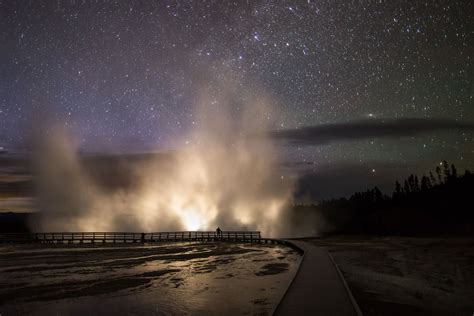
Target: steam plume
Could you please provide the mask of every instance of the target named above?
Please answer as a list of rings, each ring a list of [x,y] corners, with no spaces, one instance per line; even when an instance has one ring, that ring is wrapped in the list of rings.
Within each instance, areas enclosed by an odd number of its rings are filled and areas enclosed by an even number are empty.
[[[38,194],[40,205],[39,229],[50,231],[120,231],[212,230],[219,226],[225,230],[248,229],[261,230],[267,237],[288,233],[281,224],[292,195],[293,182],[283,175],[278,166],[275,149],[270,138],[246,137],[251,134],[264,132],[268,127],[267,114],[272,104],[261,94],[244,93],[228,82],[219,85],[213,93],[207,90],[200,96],[195,115],[199,124],[183,138],[191,144],[166,159],[159,159],[123,166],[123,170],[130,171],[133,184],[113,191],[105,190],[97,179],[88,169],[73,143],[67,131],[59,129],[42,140],[40,148],[36,153]],[[237,100],[242,111],[234,111]]]

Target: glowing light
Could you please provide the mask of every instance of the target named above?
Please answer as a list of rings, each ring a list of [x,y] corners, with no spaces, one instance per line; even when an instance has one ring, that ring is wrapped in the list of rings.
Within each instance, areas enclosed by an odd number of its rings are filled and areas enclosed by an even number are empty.
[[[199,110],[195,116],[200,118],[199,124],[193,125],[193,130],[181,140],[182,148],[164,158],[160,155],[155,159],[130,163],[125,169],[129,168],[133,177],[133,186],[110,192],[105,192],[98,181],[90,176],[66,133],[59,131],[49,138],[38,158],[42,192],[39,199],[42,207],[42,230],[123,231],[213,230],[218,226],[226,230],[255,229],[267,236],[277,236],[279,227],[278,223],[292,194],[292,178],[281,173],[271,139],[264,137],[246,137],[244,133],[260,135],[268,128],[261,122],[267,123],[268,110],[266,101],[260,98],[251,102],[242,111],[240,121],[229,108],[228,98],[225,94],[220,98],[214,96],[201,100]],[[226,91],[226,86],[219,90]]]
[[[198,230],[201,228],[202,222],[201,224],[201,220],[200,216],[195,212],[189,211],[182,216],[182,219],[186,228],[186,230],[193,231]]]

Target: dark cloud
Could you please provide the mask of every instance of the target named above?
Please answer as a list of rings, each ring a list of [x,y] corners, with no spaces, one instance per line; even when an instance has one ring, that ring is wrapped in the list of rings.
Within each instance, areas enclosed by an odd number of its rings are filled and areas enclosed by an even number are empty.
[[[340,141],[365,139],[374,138],[396,138],[406,136],[414,136],[435,131],[454,130],[474,131],[474,123],[443,119],[415,118],[405,118],[401,119],[368,119],[339,123],[302,127],[304,128],[269,131],[271,137],[293,143],[313,145],[320,145]]]

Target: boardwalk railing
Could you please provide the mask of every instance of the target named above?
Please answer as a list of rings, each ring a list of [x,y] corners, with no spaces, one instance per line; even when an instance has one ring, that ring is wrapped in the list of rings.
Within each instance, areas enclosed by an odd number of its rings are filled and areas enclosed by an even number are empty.
[[[248,242],[267,242],[267,239],[262,239],[259,231],[222,231],[219,235],[214,231],[181,231],[179,232],[163,232],[145,233],[123,232],[53,232],[31,233],[0,233],[0,243],[30,243],[34,242],[45,243],[120,243],[155,242],[178,241],[225,241]]]

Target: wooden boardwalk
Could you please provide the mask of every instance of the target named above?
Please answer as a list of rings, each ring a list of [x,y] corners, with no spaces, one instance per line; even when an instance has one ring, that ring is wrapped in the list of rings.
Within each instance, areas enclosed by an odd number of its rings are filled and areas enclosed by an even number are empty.
[[[330,254],[321,248],[304,241],[291,240],[287,241],[303,251],[303,256],[302,261],[296,275],[279,304],[274,312],[275,315],[330,315],[353,316],[362,316],[360,309],[345,281],[343,276]]]
[[[148,233],[126,232],[52,232],[30,233],[0,233],[0,243],[37,243],[64,244],[87,243],[143,243],[166,242],[195,241],[217,241],[240,242],[273,243],[285,243],[284,241],[268,238],[262,238],[259,231],[224,231],[219,235],[214,231],[181,231],[179,232],[156,232]]]

